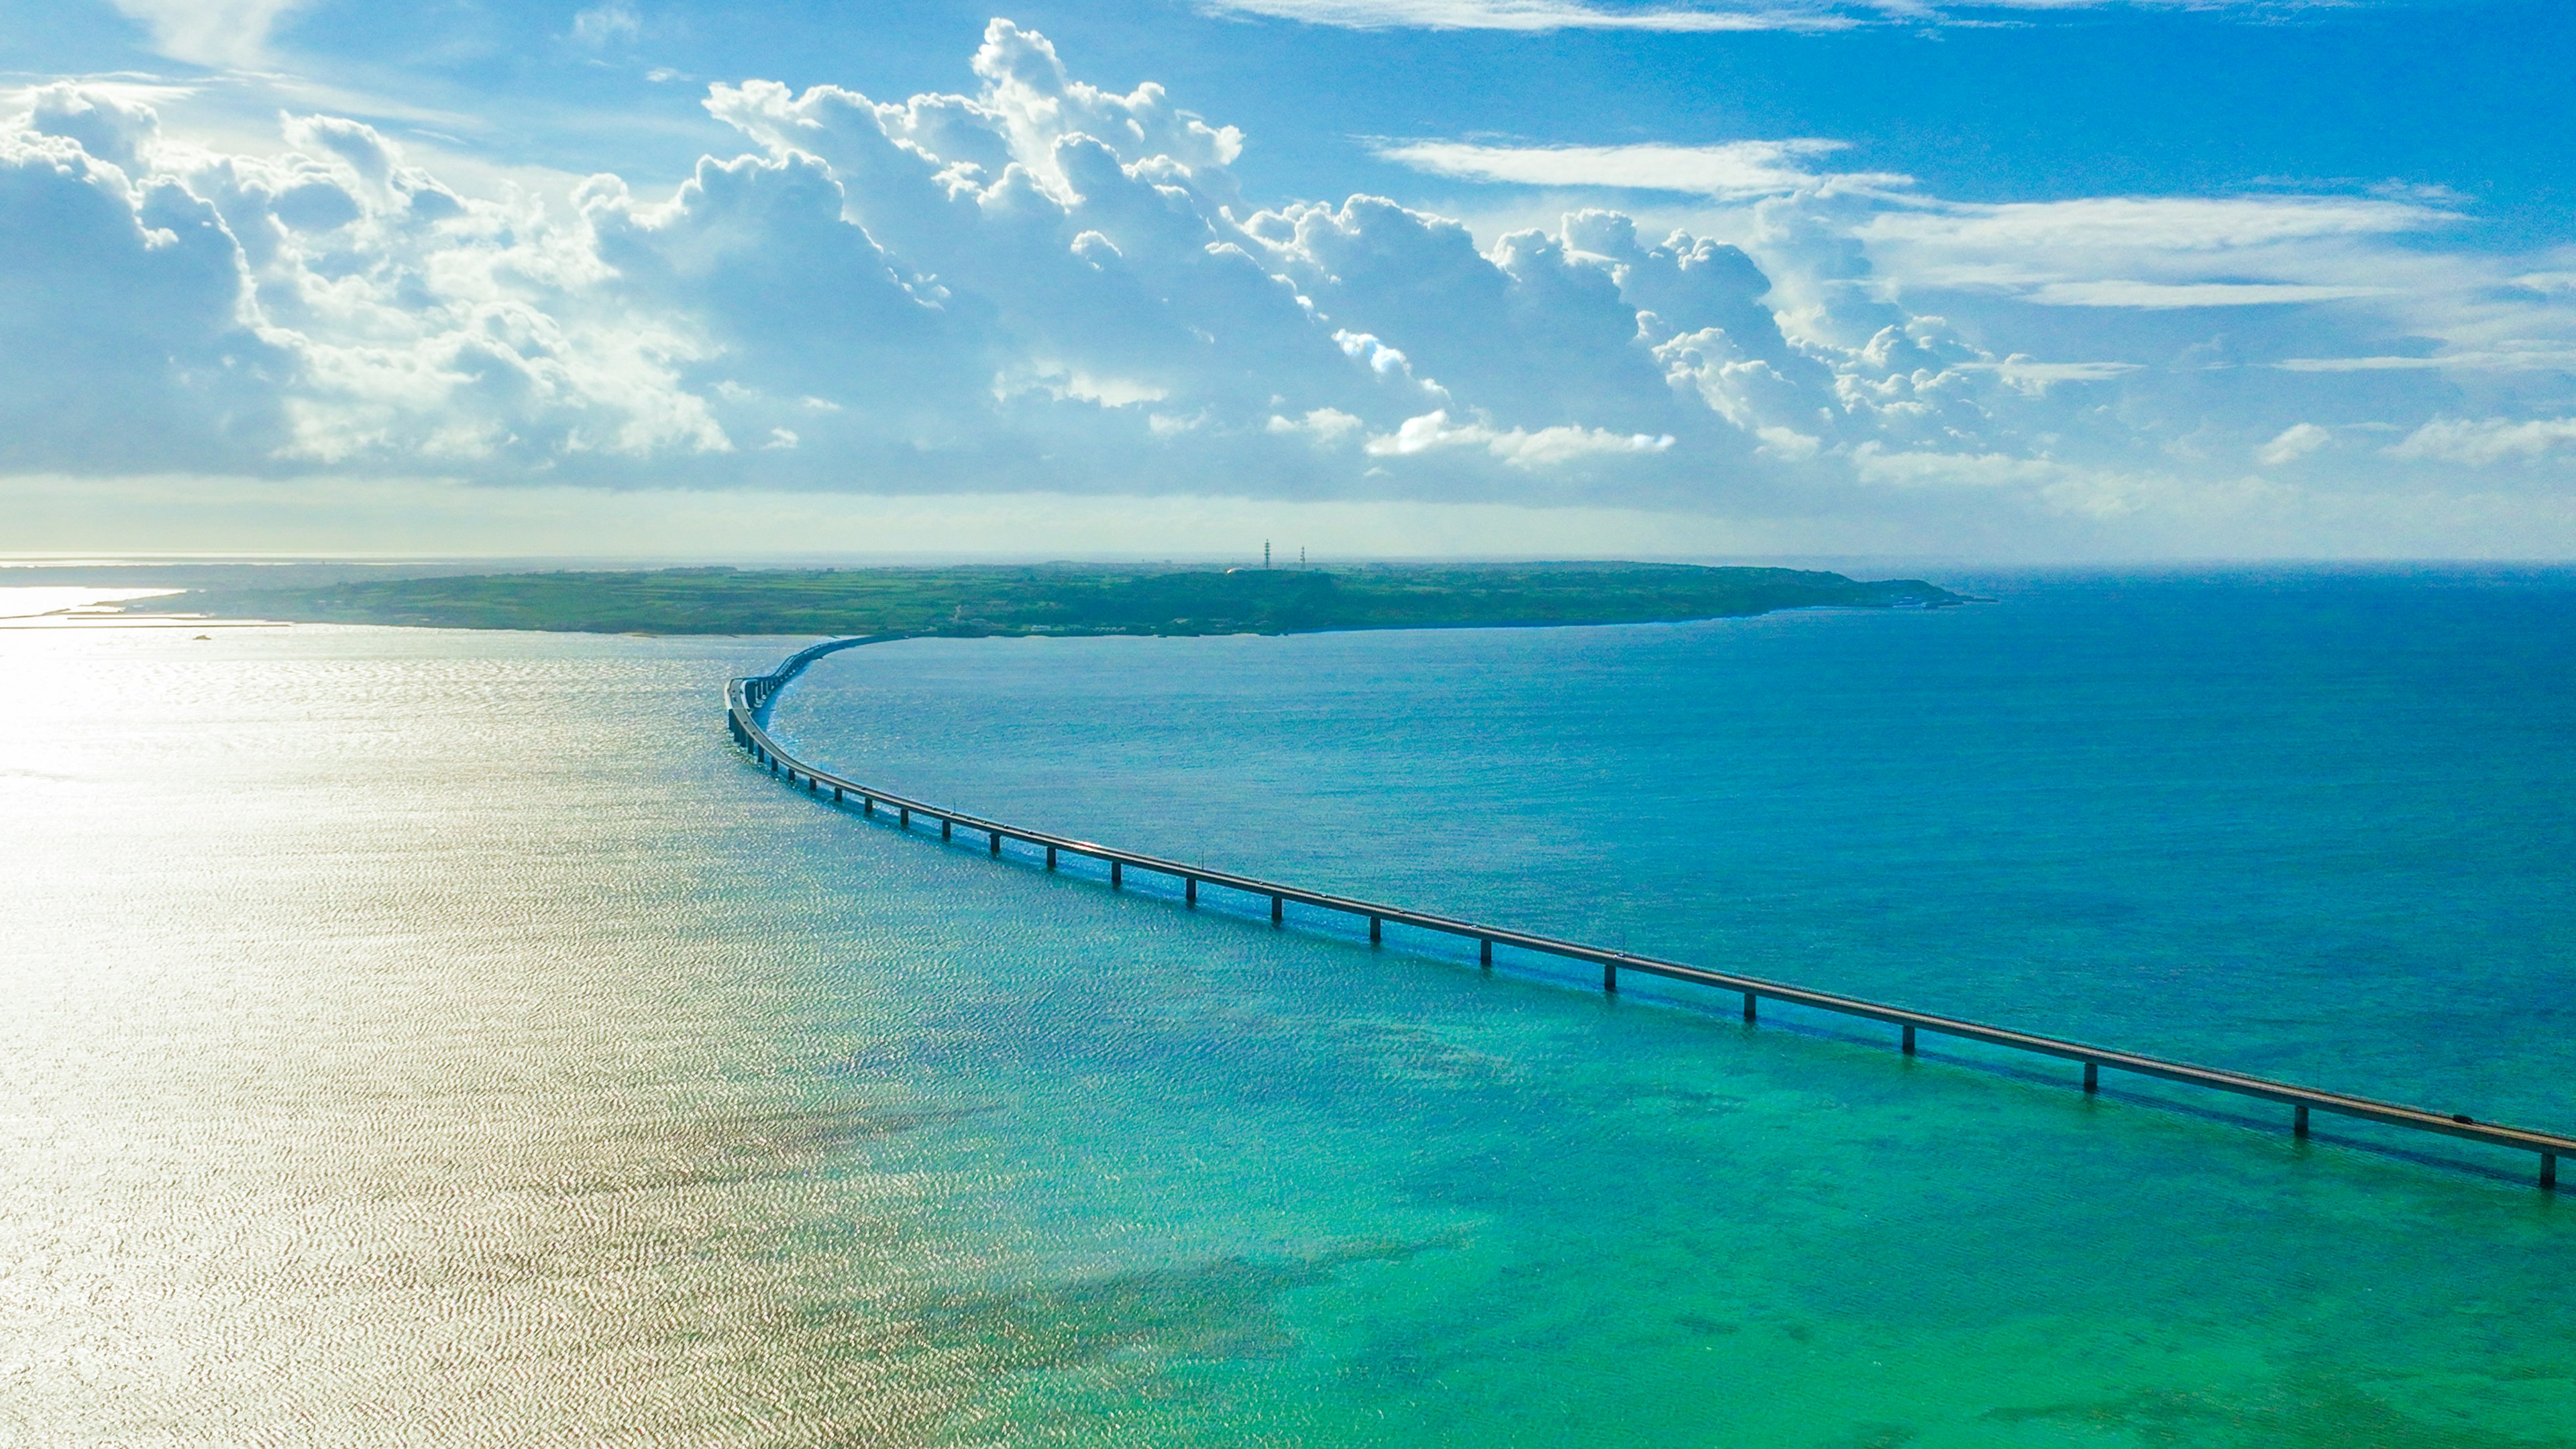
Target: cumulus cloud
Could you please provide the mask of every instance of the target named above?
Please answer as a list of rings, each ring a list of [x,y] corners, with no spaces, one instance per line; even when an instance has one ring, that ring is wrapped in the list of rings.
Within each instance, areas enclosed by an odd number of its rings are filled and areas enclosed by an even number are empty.
[[[181,459],[206,446],[223,453],[276,446],[281,440],[281,411],[276,386],[293,362],[256,327],[241,253],[215,206],[169,178],[131,175],[115,162],[91,155],[76,138],[30,128],[0,139],[0,272],[11,280],[0,294],[0,457],[17,466],[146,466]],[[108,150],[128,157],[151,137],[150,127],[125,114],[109,129]],[[106,110],[57,103],[48,120],[98,136]]]
[[[495,483],[902,492],[1028,490],[1607,504],[1781,517],[1914,511],[2130,522],[2303,498],[2226,470],[2291,464],[2372,421],[2403,442],[2338,455],[2412,497],[2459,466],[2524,461],[2488,487],[2538,487],[2566,455],[2576,296],[2552,286],[2563,257],[2471,269],[2433,244],[2457,208],[2443,196],[2121,198],[1971,207],[1921,195],[1900,178],[1838,172],[1827,140],[1553,149],[1407,141],[1383,153],[1422,172],[1504,187],[1657,190],[1720,202],[1680,231],[1575,204],[1550,226],[1492,233],[1386,196],[1260,202],[1235,176],[1246,138],[1150,83],[1119,91],[1080,80],[1046,38],[1002,19],[988,26],[961,91],[896,98],[757,80],[711,86],[704,107],[740,139],[675,177],[592,177],[555,202],[458,188],[371,126],[325,114],[283,115],[272,145],[231,149],[172,134],[132,88],[40,86],[0,129],[0,335],[0,459],[57,472],[428,473]],[[2371,410],[2333,407],[2331,368],[2371,375]],[[2070,304],[2141,324],[2063,326]],[[594,37],[623,34],[605,5]]]

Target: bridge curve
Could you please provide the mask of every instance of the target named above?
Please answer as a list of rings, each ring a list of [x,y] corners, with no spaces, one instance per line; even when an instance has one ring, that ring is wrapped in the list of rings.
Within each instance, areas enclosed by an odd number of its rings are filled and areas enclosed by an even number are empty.
[[[867,636],[824,641],[791,655],[767,674],[730,680],[726,692],[726,727],[736,743],[771,774],[819,799],[826,788],[837,806],[856,799],[865,815],[892,809],[907,832],[915,816],[940,823],[944,842],[960,829],[985,836],[990,856],[999,859],[1008,843],[1043,850],[1048,871],[1065,855],[1105,862],[1111,890],[1121,890],[1129,867],[1181,881],[1192,908],[1203,885],[1269,900],[1272,925],[1283,926],[1288,903],[1367,919],[1371,944],[1380,943],[1388,923],[1479,943],[1480,965],[1491,968],[1496,947],[1601,966],[1604,992],[1615,993],[1623,970],[1741,995],[1743,1020],[1755,1022],[1763,999],[1898,1027],[1902,1052],[1914,1055],[1919,1031],[2081,1064],[2083,1092],[2096,1093],[2103,1068],[2289,1106],[2295,1136],[2306,1138],[2312,1110],[2539,1155],[2538,1187],[2555,1191],[2559,1156],[2576,1156],[2576,1137],[2484,1122],[2465,1114],[2445,1113],[2033,1033],[1436,914],[1189,864],[976,815],[909,797],[818,768],[781,747],[767,730],[766,711],[782,688],[816,660],[838,651],[892,639]]]

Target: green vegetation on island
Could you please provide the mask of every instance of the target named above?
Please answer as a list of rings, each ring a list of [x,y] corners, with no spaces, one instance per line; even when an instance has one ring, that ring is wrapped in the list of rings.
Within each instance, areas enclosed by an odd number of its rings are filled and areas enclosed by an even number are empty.
[[[362,580],[295,589],[211,589],[184,605],[304,621],[461,628],[664,634],[809,634],[934,636],[1281,633],[1368,629],[1633,623],[1741,616],[1802,607],[1943,607],[1967,600],[1921,580],[1863,582],[1823,571],[1631,563],[1532,563],[1477,565],[1358,565],[1330,569],[1080,565],[764,570],[700,568],[651,571],[522,573]]]

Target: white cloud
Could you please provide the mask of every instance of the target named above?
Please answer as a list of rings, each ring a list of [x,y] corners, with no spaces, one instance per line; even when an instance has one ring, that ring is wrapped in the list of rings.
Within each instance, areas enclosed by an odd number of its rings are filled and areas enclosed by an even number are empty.
[[[2026,291],[2025,298],[2040,305],[2164,309],[2284,305],[2388,296],[2395,290],[2384,286],[2222,282],[2164,283],[2118,278],[2088,281],[2049,282]]]
[[[2332,432],[2318,425],[2302,422],[2287,428],[2256,450],[2256,460],[2267,466],[2282,466],[2316,453],[2332,443]]]
[[[1966,371],[1990,371],[2008,385],[2029,396],[2043,396],[2052,388],[2062,384],[2110,382],[2138,372],[2141,366],[2136,363],[2101,361],[2047,362],[2016,353],[1997,362],[1959,362],[1958,367]]]
[[[2366,197],[2254,196],[2250,197],[2113,197],[1996,205],[1928,204],[1872,215],[1857,230],[1872,257],[1910,289],[1939,289],[2009,297],[2041,305],[2152,310],[2317,304],[2389,297],[2405,289],[2393,277],[2405,271],[2387,240],[2450,225],[2458,215],[2418,202]]]
[[[1366,430],[1365,421],[1353,414],[1327,407],[1310,410],[1297,420],[1274,413],[1267,421],[1266,430],[1274,434],[1301,435],[1310,439],[1318,446],[1335,446],[1360,435]]]
[[[2453,213],[2416,203],[2379,199],[2313,196],[2252,196],[2248,197],[2102,197],[2050,202],[1946,206],[1938,210],[1892,212],[1874,219],[1865,230],[1874,240],[1906,241],[1997,252],[2074,248],[2215,253],[2320,237],[2367,237],[2425,230],[2458,219]]]
[[[1802,462],[1815,458],[1823,449],[1822,439],[1776,425],[1762,425],[1754,430],[1761,442],[1757,452],[1792,462]]]
[[[69,137],[23,131],[0,135],[0,273],[11,280],[0,292],[0,461],[24,467],[84,461],[96,466],[150,465],[180,449],[223,455],[275,445],[283,422],[271,380],[292,362],[255,327],[240,254],[217,209],[182,186],[95,158]],[[69,107],[60,113],[91,120],[92,114]]]
[[[1619,435],[1602,430],[1561,424],[1532,431],[1519,428],[1501,431],[1484,422],[1453,423],[1444,409],[1406,419],[1392,434],[1368,438],[1363,451],[1375,457],[1401,457],[1459,448],[1482,450],[1513,467],[1527,469],[1552,467],[1590,458],[1660,453],[1674,446],[1673,436]]]
[[[595,177],[555,204],[431,171],[366,124],[299,112],[265,142],[175,134],[131,88],[36,87],[0,125],[1,468],[115,475],[155,469],[290,478],[433,470],[483,484],[933,492],[1218,493],[1250,499],[1550,500],[1791,520],[1907,548],[1935,537],[2177,538],[2261,513],[2289,538],[2298,517],[2364,518],[2366,496],[2420,536],[2461,463],[2534,462],[2489,474],[2458,516],[2502,519],[2564,465],[2576,394],[2576,295],[2548,287],[2564,256],[2482,259],[2442,248],[2455,203],[2428,195],[2098,199],[1969,207],[1834,172],[1829,141],[1572,149],[1415,142],[1386,153],[1427,173],[1554,191],[1611,184],[1719,200],[1658,240],[1621,211],[1584,209],[1495,234],[1384,196],[1248,205],[1232,172],[1245,138],[1147,82],[1121,93],[1078,81],[1043,36],[995,21],[960,92],[881,101],[838,86],[715,85],[705,108],[744,138],[674,178]],[[2368,425],[2405,442],[2340,451],[2333,495],[2229,471],[2290,464]],[[2342,404],[2336,371],[2368,372],[2369,408]]]
[[[2389,450],[2395,457],[2482,467],[2509,461],[2533,461],[2564,448],[2576,447],[2576,417],[2541,419],[2437,419],[2425,424]]]
[[[1574,29],[1682,33],[1843,29],[1858,22],[1825,6],[1762,4],[1728,9],[1665,7],[1622,9],[1575,3],[1571,0],[1206,0],[1207,9],[1352,29],[1486,30],[1544,32]]]
[[[2576,372],[2576,348],[2543,342],[2493,350],[2446,351],[2429,356],[2385,355],[2328,358],[2288,358],[2266,365],[2282,371],[2312,373],[2457,371],[2484,372]]]
[[[1566,0],[1201,0],[1213,13],[1250,15],[1352,29],[1492,30],[1538,32],[1579,29],[1673,32],[1809,31],[1845,29],[1868,23],[1938,24],[1962,21],[1981,24],[1976,12],[1999,10],[2068,10],[2130,4],[2200,9],[2297,7],[2303,0],[1961,0],[1946,4],[1933,0],[1743,0],[1735,5],[1610,7]],[[2338,0],[2304,0],[2315,5],[2342,3]]]
[[[1378,143],[1380,157],[1427,173],[1479,181],[1565,188],[1607,188],[1667,191],[1723,199],[1741,199],[1833,185],[1881,189],[1910,186],[1911,178],[1883,173],[1828,174],[1806,164],[1846,148],[1846,142],[1816,139],[1746,141],[1702,146],[1639,144],[1608,146],[1498,146],[1439,140]]]
[[[263,61],[272,31],[280,20],[306,5],[310,0],[110,0],[117,10],[145,24],[159,52],[183,61],[212,66],[252,65]]]
[[[571,34],[576,41],[592,47],[603,47],[615,43],[632,43],[642,36],[642,22],[629,0],[609,0],[607,3],[578,11],[573,18]]]

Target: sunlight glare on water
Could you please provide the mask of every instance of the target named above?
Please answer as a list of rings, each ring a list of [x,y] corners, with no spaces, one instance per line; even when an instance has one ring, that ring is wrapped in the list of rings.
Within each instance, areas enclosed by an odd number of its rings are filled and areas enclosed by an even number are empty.
[[[0,877],[12,881],[0,1046],[0,1443],[2539,1445],[2576,1442],[2570,1216],[2523,1181],[1987,1070],[1862,1039],[1593,994],[1134,891],[912,838],[785,790],[725,746],[716,690],[799,644],[309,628],[197,640],[147,633],[0,637]],[[923,641],[842,655],[788,692],[780,724],[831,765],[1035,824],[1599,936],[2049,1025],[2153,1029],[2202,1056],[2265,1051],[2334,1081],[2474,1093],[2565,1127],[2563,798],[2565,615],[2507,590],[2431,635],[2401,619],[2370,671],[2312,670],[2284,715],[2238,684],[2322,655],[2351,609],[2253,618],[2277,645],[2151,721],[2122,724],[2118,677],[2166,678],[2137,631],[2211,600],[2039,591],[1976,616],[1815,615],[1657,630],[1024,644]],[[2322,965],[2292,958],[2279,992],[2228,997],[2325,896],[2400,902],[2441,940],[2348,922],[2327,933],[2372,987],[2431,972],[2452,998],[2411,1017],[2320,1016]],[[2519,622],[2517,679],[2401,685],[2476,638],[2478,618]],[[2176,975],[2192,893],[2259,951]],[[2445,779],[2474,873],[2446,872],[2413,804]],[[2088,865],[2096,811],[2155,807],[2131,854]],[[2333,699],[2370,701],[2384,750],[2317,725]],[[2159,1016],[2138,981],[2184,981],[2221,999]],[[2298,840],[2322,841],[2340,884],[2301,895]],[[2351,811],[2405,824],[2405,838],[2354,856]],[[2284,784],[2266,730],[2319,741]],[[1964,898],[2007,874],[2028,894],[1979,915]],[[2200,832],[2214,861],[2156,851],[2164,829]],[[2218,805],[2259,776],[2262,825]],[[2456,999],[2470,948],[2491,997]]]

